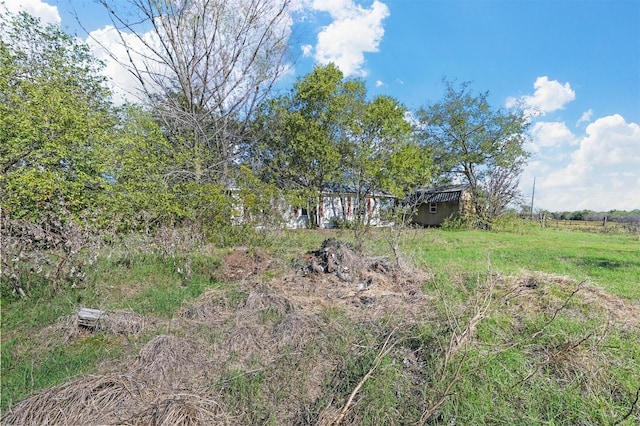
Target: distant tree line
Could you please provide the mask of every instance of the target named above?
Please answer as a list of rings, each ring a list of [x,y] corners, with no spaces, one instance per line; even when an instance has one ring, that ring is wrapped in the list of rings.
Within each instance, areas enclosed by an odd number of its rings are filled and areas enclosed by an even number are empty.
[[[635,209],[630,211],[612,210],[604,212],[598,212],[590,210],[584,210],[569,212],[571,211],[549,213],[549,217],[553,219],[560,220],[596,221],[603,221],[605,217],[607,221],[622,223],[636,223],[640,222],[640,209]]]

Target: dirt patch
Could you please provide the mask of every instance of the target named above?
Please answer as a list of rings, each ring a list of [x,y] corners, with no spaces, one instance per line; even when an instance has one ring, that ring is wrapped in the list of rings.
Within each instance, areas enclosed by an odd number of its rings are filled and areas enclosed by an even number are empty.
[[[267,253],[258,249],[249,249],[240,247],[223,256],[222,263],[222,269],[223,279],[232,281],[246,279],[252,276],[259,275],[264,272],[275,263],[275,259]]]

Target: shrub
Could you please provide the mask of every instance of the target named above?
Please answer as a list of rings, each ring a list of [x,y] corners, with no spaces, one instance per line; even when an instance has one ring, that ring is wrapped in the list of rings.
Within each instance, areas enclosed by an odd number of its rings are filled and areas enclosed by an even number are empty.
[[[526,233],[530,230],[533,225],[532,222],[526,220],[522,218],[515,212],[509,211],[495,218],[492,224],[491,230],[498,232],[508,232],[521,234]]]
[[[3,296],[7,292],[25,297],[34,284],[50,285],[53,290],[58,290],[62,283],[76,285],[86,279],[85,268],[96,260],[100,243],[87,219],[75,218],[68,214],[64,216],[56,214],[43,214],[38,220],[16,219],[6,215],[1,218],[2,238],[0,253],[2,260],[2,272],[0,276]]]
[[[464,218],[459,216],[450,216],[443,221],[441,227],[446,230],[460,230],[469,229],[469,225],[468,221]]]

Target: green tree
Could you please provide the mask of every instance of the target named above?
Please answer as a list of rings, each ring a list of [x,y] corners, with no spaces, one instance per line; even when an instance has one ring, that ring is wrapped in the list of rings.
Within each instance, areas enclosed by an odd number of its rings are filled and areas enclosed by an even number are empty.
[[[46,212],[57,212],[61,209],[75,215],[90,207],[95,207],[96,196],[105,183],[104,168],[105,145],[113,125],[109,94],[99,73],[101,65],[90,54],[87,46],[60,31],[55,25],[43,26],[39,20],[25,13],[11,15],[5,12],[0,15],[3,30],[0,34],[0,168],[0,189],[3,210],[14,218],[39,219]]]
[[[101,66],[90,54],[87,46],[65,34],[55,25],[43,26],[39,20],[25,13],[14,15],[0,10],[0,101],[0,202],[2,233],[2,283],[10,282],[15,293],[25,296],[32,281],[42,279],[56,288],[61,281],[83,279],[84,252],[90,252],[94,234],[94,219],[102,213],[101,196],[107,181],[105,161],[108,142],[114,123],[109,94],[99,73]]]
[[[435,163],[439,169],[439,177],[446,181],[467,184],[471,190],[473,207],[478,218],[480,226],[489,226],[492,219],[504,211],[507,206],[519,198],[518,183],[519,177],[529,155],[524,148],[527,137],[526,132],[529,122],[521,111],[505,111],[501,109],[493,109],[488,103],[488,92],[475,95],[470,91],[468,82],[456,87],[452,81],[445,81],[445,95],[442,101],[417,111],[417,116],[423,141],[433,151]]]
[[[106,174],[110,178],[105,188],[105,207],[109,209],[109,226],[117,231],[141,230],[147,232],[159,225],[174,222],[187,214],[179,202],[168,175],[173,171],[175,150],[165,136],[160,127],[149,112],[138,106],[125,105],[118,114],[118,125],[109,148]]]
[[[429,151],[420,146],[412,135],[412,127],[406,119],[407,109],[390,96],[380,96],[368,101],[365,84],[362,80],[345,78],[340,70],[333,64],[316,67],[313,72],[299,79],[290,93],[272,100],[264,106],[257,120],[259,145],[252,158],[264,179],[279,183],[285,187],[308,194],[308,204],[312,210],[317,204],[318,193],[327,186],[355,193],[354,227],[356,244],[360,243],[369,226],[368,200],[373,200],[382,192],[400,197],[429,179],[432,171]]]
[[[296,7],[293,0],[248,0],[226,1],[176,0],[128,0],[121,2],[98,0],[108,12],[115,30],[120,34],[119,41],[128,53],[128,61],[120,62],[140,83],[139,88],[145,99],[151,104],[168,138],[181,151],[190,153],[176,164],[173,178],[196,182],[229,184],[229,175],[246,137],[255,108],[267,97],[276,81],[287,71],[290,28],[290,15]]]
[[[411,124],[406,120],[407,109],[390,96],[379,96],[368,102],[360,102],[359,112],[350,123],[349,136],[346,143],[341,179],[356,192],[356,204],[354,234],[356,245],[360,245],[365,234],[370,229],[369,200],[375,200],[377,195],[382,193],[402,198],[409,192],[431,179],[431,158],[428,151],[417,144],[412,135]]]
[[[364,88],[360,81],[352,80],[344,80],[342,72],[333,64],[315,67],[313,72],[298,80],[289,94],[272,99],[264,104],[256,120],[256,133],[255,138],[259,141],[251,159],[265,181],[275,182],[307,199],[312,221],[315,217],[318,193],[329,183],[340,183],[341,163],[348,134],[349,123],[353,118],[355,99],[364,99]]]
[[[109,150],[107,174],[109,182],[105,185],[104,204],[109,211],[109,224],[115,231],[154,231],[162,227],[178,225],[203,232],[203,236],[212,238],[225,244],[226,238],[222,233],[233,232],[231,226],[236,215],[233,196],[224,185],[215,182],[195,181],[183,173],[190,174],[175,166],[189,161],[190,150],[177,149],[155,118],[153,112],[139,106],[128,105],[122,108],[118,116],[118,124]]]

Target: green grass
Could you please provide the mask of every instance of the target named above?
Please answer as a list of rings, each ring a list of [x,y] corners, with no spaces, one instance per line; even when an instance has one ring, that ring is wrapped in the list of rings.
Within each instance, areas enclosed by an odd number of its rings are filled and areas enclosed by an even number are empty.
[[[283,349],[269,356],[255,355],[244,366],[231,359],[227,370],[209,372],[212,390],[220,391],[226,407],[247,423],[278,424],[273,410],[305,386],[290,379],[309,377],[319,360],[333,366],[325,372],[317,400],[306,399],[300,413],[312,424],[329,405],[339,410],[363,377],[372,368],[391,328],[398,345],[381,359],[370,378],[363,385],[345,419],[346,424],[416,424],[424,409],[444,399],[427,424],[512,424],[545,425],[610,424],[628,412],[640,382],[640,336],[635,328],[607,322],[605,307],[571,293],[583,280],[632,305],[640,303],[640,240],[634,235],[577,232],[529,227],[512,232],[450,231],[439,229],[405,230],[401,247],[406,257],[433,274],[422,286],[433,310],[419,323],[394,315],[379,321],[354,322],[345,306],[325,306],[314,319],[322,331],[320,338]],[[45,287],[26,300],[2,297],[2,411],[28,395],[79,375],[99,372],[101,367],[130,359],[144,341],[154,336],[142,336],[139,344],[124,337],[95,332],[65,343],[63,332],[55,326],[61,317],[71,315],[81,306],[113,310],[130,310],[145,316],[165,319],[175,317],[179,309],[211,288],[220,290],[212,296],[225,311],[241,309],[251,289],[219,280],[222,250],[210,248],[202,252],[172,257],[115,250],[98,260],[85,287],[50,293]],[[281,231],[265,239],[263,248],[282,261],[258,279],[268,281],[284,271],[303,266],[302,255],[318,248],[323,240],[333,236],[350,242],[350,231]],[[509,287],[496,285],[485,316],[476,324],[470,339],[448,358],[444,358],[453,330],[459,331],[474,314],[473,296],[489,289],[492,282],[509,283],[515,277],[539,272],[569,277],[566,285],[541,277],[539,285],[506,303]],[[210,330],[205,322],[190,330],[214,345],[234,325],[234,316]],[[383,230],[375,230],[366,238],[366,253],[390,255]],[[268,307],[256,314],[259,326],[275,330],[286,315]],[[623,425],[633,425],[640,417],[637,406]],[[193,273],[188,279],[181,273],[189,259]]]
[[[37,293],[26,299],[3,297],[1,321],[2,331],[2,398],[0,410],[4,411],[17,400],[38,390],[58,384],[70,377],[95,371],[99,363],[113,362],[120,358],[128,345],[127,341],[99,333],[68,344],[64,344],[64,330],[53,330],[49,333],[44,333],[47,340],[59,339],[42,347],[42,330],[54,326],[60,318],[74,314],[81,306],[106,310],[128,310],[144,315],[170,319],[183,304],[195,299],[207,288],[219,286],[213,275],[220,263],[218,258],[195,255],[191,265],[195,273],[187,280],[176,272],[176,265],[186,259],[164,258],[158,255],[138,254],[119,257],[101,258],[94,267],[84,287],[55,292],[40,287]]]
[[[82,339],[68,345],[61,342],[47,348],[40,347],[27,340],[18,337],[2,342],[2,411],[16,402],[37,390],[46,388],[60,384],[70,377],[83,373],[90,373],[94,371],[97,363],[105,359],[119,356],[120,344],[116,338],[108,336],[97,334]]]
[[[637,236],[616,234],[601,234],[545,229],[534,229],[524,234],[475,231],[447,231],[436,229],[423,229],[407,233],[403,243],[403,251],[418,263],[431,269],[437,274],[470,274],[486,271],[489,263],[492,270],[514,275],[527,271],[539,271],[551,274],[566,275],[578,280],[586,280],[614,294],[633,300],[640,300],[640,240]]]

